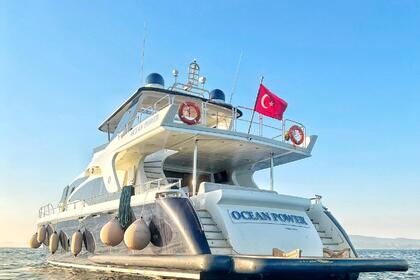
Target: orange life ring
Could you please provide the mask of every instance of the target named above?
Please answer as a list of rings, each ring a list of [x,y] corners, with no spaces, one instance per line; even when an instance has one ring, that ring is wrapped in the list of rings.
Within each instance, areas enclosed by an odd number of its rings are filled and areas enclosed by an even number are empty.
[[[199,107],[196,103],[188,101],[184,101],[180,106],[178,111],[178,115],[182,122],[183,122],[189,125],[193,125],[197,124],[200,120],[201,116],[201,112]],[[195,116],[191,116],[191,110],[192,108],[195,112]]]
[[[292,125],[294,126],[291,126],[288,132],[288,135],[290,139],[294,145],[300,145],[303,143],[304,139],[304,133],[301,127],[297,125]],[[299,135],[299,139],[296,137],[296,133],[300,134]]]

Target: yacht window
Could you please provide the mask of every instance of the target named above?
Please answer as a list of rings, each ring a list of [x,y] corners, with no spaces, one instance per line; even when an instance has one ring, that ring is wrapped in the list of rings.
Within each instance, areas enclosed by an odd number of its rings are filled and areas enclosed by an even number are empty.
[[[66,197],[70,196],[69,195],[73,193],[73,191],[85,181],[89,178],[86,176],[84,177],[78,178],[73,181],[69,186],[69,190]]]
[[[100,177],[89,181],[78,189],[70,198],[69,202],[73,202],[77,201],[84,200],[89,202],[94,201],[96,202],[104,198],[106,194],[108,194],[104,183],[102,177]]]
[[[62,195],[61,200],[60,198],[60,203],[64,203],[66,200],[69,193],[70,186],[69,188],[68,184],[64,189]]]
[[[120,120],[116,129],[113,136],[115,137],[118,134],[125,129],[126,125],[128,124],[130,120],[132,120],[136,113],[137,104],[138,104],[139,97],[136,97],[131,103],[129,107],[124,114]]]

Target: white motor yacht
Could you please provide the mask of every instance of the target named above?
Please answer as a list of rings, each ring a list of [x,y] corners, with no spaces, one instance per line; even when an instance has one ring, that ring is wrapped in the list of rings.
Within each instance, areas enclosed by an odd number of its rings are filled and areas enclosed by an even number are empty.
[[[57,205],[49,204],[40,208],[36,231],[29,244],[36,249],[42,245],[48,252],[48,263],[60,266],[138,274],[149,276],[194,279],[357,279],[360,273],[379,271],[407,271],[407,261],[396,259],[361,259],[343,228],[321,201],[320,195],[310,198],[285,195],[273,190],[275,167],[310,157],[317,139],[317,135],[308,135],[304,124],[287,119],[279,120],[269,119],[247,108],[226,103],[224,92],[218,89],[210,91],[205,88],[206,79],[199,74],[200,66],[194,61],[188,66],[188,77],[186,83],[178,82],[178,71],[173,70],[174,84],[165,88],[163,76],[155,73],[149,75],[144,86],[140,88],[99,126],[99,130],[108,135],[108,142],[95,148],[90,163],[63,191],[61,199]],[[260,188],[253,179],[254,172],[269,168],[270,184]]]

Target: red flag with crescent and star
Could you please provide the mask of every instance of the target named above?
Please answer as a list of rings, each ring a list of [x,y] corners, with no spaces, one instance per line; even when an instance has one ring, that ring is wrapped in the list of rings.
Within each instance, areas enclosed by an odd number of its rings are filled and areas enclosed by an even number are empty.
[[[269,117],[281,120],[283,119],[283,114],[287,107],[288,103],[273,93],[268,89],[261,83],[259,89],[256,101],[254,110],[257,112]]]

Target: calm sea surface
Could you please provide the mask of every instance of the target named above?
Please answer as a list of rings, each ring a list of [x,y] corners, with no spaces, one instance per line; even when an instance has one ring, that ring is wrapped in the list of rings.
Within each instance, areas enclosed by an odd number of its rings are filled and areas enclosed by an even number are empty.
[[[0,248],[0,279],[57,279],[61,280],[80,279],[93,279],[108,280],[113,279],[117,280],[126,279],[147,279],[147,278],[128,275],[109,273],[98,273],[79,270],[55,267],[45,263],[45,253],[43,250],[23,249],[16,249]],[[359,250],[360,257],[377,257],[384,258],[388,257],[403,258],[409,262],[410,268],[408,272],[404,273],[376,273],[363,274],[359,279],[364,280],[377,279],[375,280],[388,279],[420,279],[420,250]]]

